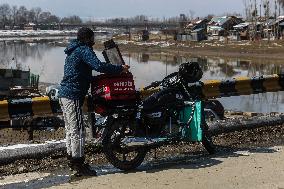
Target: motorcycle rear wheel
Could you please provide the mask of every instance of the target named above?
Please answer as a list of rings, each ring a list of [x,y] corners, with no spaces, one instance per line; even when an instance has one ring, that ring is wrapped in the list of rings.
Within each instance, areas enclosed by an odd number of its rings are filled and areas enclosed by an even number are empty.
[[[203,125],[202,141],[202,143],[204,147],[210,155],[211,154],[215,154],[216,150],[215,146],[212,140],[212,136],[211,136],[207,134],[208,129],[209,129],[207,124],[205,122],[205,125]]]
[[[215,147],[212,141],[212,138],[209,136],[205,134],[203,134],[202,141],[202,143],[204,147],[207,151],[209,154],[215,154],[216,150],[215,151]]]
[[[118,121],[111,124],[109,125],[106,132],[107,132],[103,141],[103,151],[108,161],[114,166],[119,169],[127,171],[130,170],[137,168],[143,161],[147,153],[147,149],[142,147],[129,149],[125,148],[121,146],[121,140],[127,136],[133,136],[133,129],[130,128],[127,123],[121,123]]]

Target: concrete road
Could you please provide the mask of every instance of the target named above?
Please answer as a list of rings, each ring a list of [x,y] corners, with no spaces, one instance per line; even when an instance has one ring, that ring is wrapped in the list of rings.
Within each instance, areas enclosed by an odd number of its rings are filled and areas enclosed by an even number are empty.
[[[137,171],[126,174],[109,166],[97,167],[93,167],[98,170],[99,176],[90,178],[83,178],[76,180],[70,180],[67,170],[62,170],[57,173],[38,173],[36,172],[9,176],[0,178],[0,188],[31,188],[35,189],[44,188],[62,189],[66,188],[88,188],[111,189],[136,189],[170,189],[168,188],[185,189],[191,188],[198,189],[212,188],[225,189],[235,188],[260,189],[284,189],[284,146],[274,146],[276,147],[255,148],[245,149],[240,151],[220,152],[213,156],[197,155],[169,158],[171,159],[148,162],[141,166]]]

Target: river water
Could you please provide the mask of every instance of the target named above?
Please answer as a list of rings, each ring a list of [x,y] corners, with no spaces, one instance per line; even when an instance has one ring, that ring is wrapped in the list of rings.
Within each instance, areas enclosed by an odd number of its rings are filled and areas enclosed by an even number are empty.
[[[156,80],[160,80],[172,72],[177,71],[179,64],[188,61],[194,60],[199,62],[204,72],[203,80],[210,79],[226,79],[239,76],[257,76],[267,74],[279,73],[284,67],[284,63],[279,62],[275,63],[268,60],[242,59],[234,58],[210,57],[187,57],[176,54],[158,53],[154,54],[149,52],[145,53],[141,52],[134,53],[126,52],[122,52],[125,62],[131,66],[130,70],[134,76],[136,87],[140,88],[147,85]],[[16,42],[0,42],[0,68],[13,68],[30,69],[32,73],[40,75],[40,82],[49,83],[58,83],[62,80],[65,55],[64,52],[65,47],[61,47],[53,43],[38,43]],[[219,99],[227,110],[261,112],[265,113],[270,112],[284,112],[284,92],[277,92],[275,93],[267,93],[235,97],[228,97]],[[95,51],[100,60],[104,60],[101,52]]]

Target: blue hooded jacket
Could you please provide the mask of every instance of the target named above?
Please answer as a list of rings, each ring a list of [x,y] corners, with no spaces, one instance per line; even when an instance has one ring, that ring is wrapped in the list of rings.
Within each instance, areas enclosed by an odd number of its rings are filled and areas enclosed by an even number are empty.
[[[67,56],[65,60],[63,80],[61,82],[59,92],[59,98],[66,98],[76,100],[82,100],[86,95],[90,86],[92,79],[92,69],[102,73],[118,74],[122,72],[123,69],[121,65],[114,65],[102,62],[98,59],[95,53],[92,48],[83,43],[82,43],[75,39],[70,42],[70,43],[64,51]]]

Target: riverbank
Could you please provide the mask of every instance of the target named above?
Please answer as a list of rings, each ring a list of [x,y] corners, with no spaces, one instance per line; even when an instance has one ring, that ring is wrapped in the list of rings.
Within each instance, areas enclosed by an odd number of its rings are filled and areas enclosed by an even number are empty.
[[[176,41],[170,38],[168,40],[164,37],[155,36],[150,40],[146,41],[128,40],[126,35],[116,35],[112,37],[117,44],[118,44],[121,51],[133,52],[156,53],[162,53],[173,54],[183,56],[192,56],[213,57],[244,58],[269,59],[278,61],[284,59],[284,39],[277,40],[245,41],[230,41],[220,40],[208,41],[192,42],[188,41],[184,42],[180,41]],[[57,31],[43,30],[39,31],[27,30],[19,30],[12,31],[0,30],[0,41],[16,41],[39,42],[51,42],[56,45],[64,47],[68,44],[68,40],[73,39],[76,35],[76,30],[66,31]],[[104,50],[103,43],[111,36],[105,36],[101,37],[100,34],[96,34],[97,42],[94,48],[100,50]]]
[[[219,57],[242,58],[255,58],[259,59],[284,60],[284,40],[266,41],[232,41],[228,42],[222,41],[212,41],[190,42],[179,42],[172,40],[154,40],[145,42],[133,41],[129,41],[120,37],[116,37],[118,38],[114,38],[122,52],[124,51],[133,52],[158,53],[163,53],[178,54],[181,56],[194,56]],[[95,45],[95,49],[103,50],[102,40]]]

